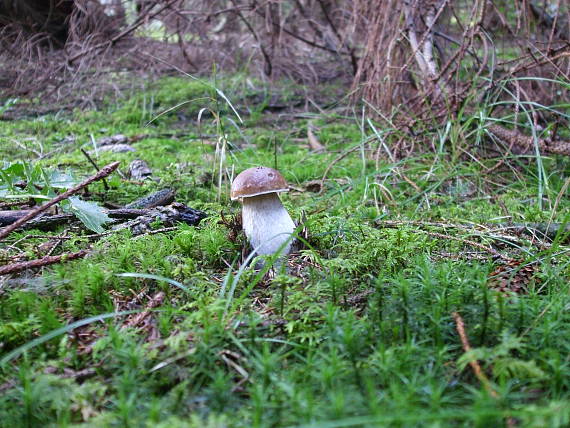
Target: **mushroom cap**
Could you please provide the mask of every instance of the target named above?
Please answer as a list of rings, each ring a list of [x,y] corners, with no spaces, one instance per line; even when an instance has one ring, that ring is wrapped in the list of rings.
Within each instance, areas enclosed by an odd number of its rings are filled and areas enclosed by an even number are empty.
[[[235,200],[239,198],[243,198],[252,197],[265,194],[277,192],[285,192],[289,190],[287,183],[283,176],[276,170],[268,167],[258,166],[246,170],[240,173],[234,180],[231,187],[231,200]]]

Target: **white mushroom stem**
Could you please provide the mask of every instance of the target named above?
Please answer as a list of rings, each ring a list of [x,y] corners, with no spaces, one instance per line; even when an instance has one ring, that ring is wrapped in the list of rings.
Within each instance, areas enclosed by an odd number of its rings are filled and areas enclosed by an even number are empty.
[[[279,250],[281,254],[288,254],[290,250],[292,242],[291,234],[295,231],[295,225],[290,216],[282,204],[277,193],[269,193],[262,195],[243,198],[242,217],[244,231],[250,243],[258,255],[267,255],[277,253]]]

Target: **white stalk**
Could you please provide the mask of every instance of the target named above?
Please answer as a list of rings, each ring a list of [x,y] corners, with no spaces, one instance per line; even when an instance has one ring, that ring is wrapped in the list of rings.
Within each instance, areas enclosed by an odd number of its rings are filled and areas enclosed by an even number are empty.
[[[248,239],[258,255],[263,255],[276,254],[281,248],[281,254],[288,254],[290,250],[292,242],[291,234],[295,231],[295,225],[288,213],[282,204],[277,193],[271,193],[252,197],[243,198],[242,216],[243,228]],[[289,240],[288,244],[284,245],[287,240]]]

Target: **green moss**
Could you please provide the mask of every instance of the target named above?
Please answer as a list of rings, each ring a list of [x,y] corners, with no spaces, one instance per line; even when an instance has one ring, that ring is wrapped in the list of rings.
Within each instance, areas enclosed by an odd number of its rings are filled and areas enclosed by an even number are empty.
[[[567,159],[543,159],[544,175],[538,175],[536,162],[524,160],[489,175],[478,163],[463,159],[459,147],[469,147],[466,117],[451,124],[454,131],[438,152],[393,161],[367,128],[360,130],[361,121],[332,114],[310,119],[326,152],[313,154],[306,147],[307,118],[268,113],[275,89],[241,75],[212,79],[244,117],[244,126],[221,96],[206,85],[190,79],[168,78],[150,83],[116,103],[109,102],[99,110],[7,122],[0,132],[0,155],[4,161],[25,161],[41,170],[68,169],[81,179],[95,171],[79,149],[89,150],[99,166],[120,159],[123,174],[133,159],[145,159],[153,171],[153,179],[141,183],[114,175],[108,178],[109,191],[100,183],[91,184],[86,199],[123,205],[159,189],[173,188],[177,201],[209,213],[198,227],[179,225],[175,231],[135,237],[127,230],[90,240],[74,229],[55,251],[68,252],[91,246],[91,254],[84,259],[44,268],[40,273],[0,282],[0,358],[22,345],[29,345],[25,354],[0,367],[0,426],[66,425],[111,426],[285,426],[315,423],[370,426],[495,426],[512,417],[526,426],[567,426],[570,379],[567,361],[570,332],[567,306],[569,263],[563,236],[551,246],[537,247],[537,241],[521,235],[511,242],[489,228],[509,222],[566,222],[570,207],[563,191],[569,169]],[[289,261],[294,267],[270,280],[242,262],[242,252],[248,252],[244,236],[231,236],[224,222],[240,211],[239,203],[229,201],[230,178],[251,165],[276,165],[294,188],[280,198],[295,219],[306,218],[307,247]],[[504,297],[488,287],[488,274],[497,267],[490,255],[467,241],[475,241],[514,258],[537,263],[541,269],[526,295]],[[63,227],[53,231],[20,231],[8,236],[1,256],[41,257],[37,247],[47,239],[26,237],[62,234]],[[500,398],[492,398],[469,370],[452,313],[461,313],[475,355]],[[118,134],[147,137],[132,143],[136,153],[94,153],[92,139]],[[144,311],[156,295],[164,299],[138,326],[125,326],[137,314],[117,315],[116,310]],[[90,323],[36,345],[35,338],[90,316]],[[299,88],[285,81],[279,103],[298,103]],[[324,179],[322,193],[304,187],[308,181]],[[226,136],[229,142],[223,158],[214,145]],[[117,276],[122,273],[151,274],[163,279]],[[190,100],[182,106],[145,125],[160,112]],[[203,116],[198,130],[197,115],[203,107],[217,114]],[[400,138],[385,134],[388,148]],[[489,169],[498,161],[481,159]]]

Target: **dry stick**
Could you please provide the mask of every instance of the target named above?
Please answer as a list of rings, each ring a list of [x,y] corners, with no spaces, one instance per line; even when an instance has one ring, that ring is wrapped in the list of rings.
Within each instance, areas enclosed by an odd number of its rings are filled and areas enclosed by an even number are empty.
[[[74,235],[73,236],[49,235],[26,235],[16,241],[9,246],[14,247],[19,243],[25,240],[30,239],[41,239],[56,240],[60,241],[76,239],[89,239],[100,238],[110,234],[115,231],[109,231],[102,233],[98,234],[82,235],[78,236]]]
[[[55,250],[63,241],[60,239],[56,239],[51,246],[51,247],[47,253],[44,255],[48,256],[52,256]],[[66,237],[69,232],[69,229],[67,229],[59,236]]]
[[[95,169],[96,171],[100,171],[100,169],[96,163],[91,157],[88,152],[81,148],[81,151],[90,163]],[[105,179],[102,179],[102,182],[104,186],[105,191],[109,191],[109,187]]]
[[[182,33],[183,32],[182,27],[181,20],[178,16],[176,19],[176,33],[178,40],[178,44],[179,48],[183,55],[187,63],[193,68],[193,72],[197,72],[199,69],[194,63],[191,58],[186,48],[186,44],[185,39]],[[180,11],[175,11],[175,14],[180,15]],[[184,15],[181,16],[185,19],[188,20]]]
[[[8,208],[16,206],[19,206],[30,205],[30,200],[26,201],[22,201],[4,202],[0,203],[0,210],[3,210],[4,208]]]
[[[235,12],[240,19],[241,19],[253,36],[259,47],[263,57],[265,65],[264,70],[265,75],[271,76],[273,67],[272,65],[271,56],[267,52],[262,42],[257,33],[249,21],[245,17],[239,9],[237,3],[236,5],[236,0],[231,0],[235,7]]]
[[[47,256],[42,258],[24,262],[18,262],[0,267],[0,275],[4,275],[14,273],[33,268],[41,267],[61,262],[64,262],[84,257],[90,252],[87,250],[81,250],[80,252],[65,254],[57,256]],[[164,228],[151,231],[133,238],[136,239],[148,235],[172,231],[177,229],[177,227],[171,227],[169,228]],[[73,239],[76,237],[62,236],[57,236],[53,237],[49,236],[34,235],[30,235],[29,238],[47,238],[56,239],[60,242],[66,239]],[[83,236],[83,238],[88,237],[101,237],[112,233],[115,231],[111,231],[100,234]]]
[[[507,60],[498,62],[497,66],[500,67],[511,70],[510,74],[516,73],[522,70],[517,69],[513,69],[510,65],[517,65],[517,67],[525,64],[516,64],[522,61],[532,59],[527,65],[535,64],[537,67],[544,64],[536,64],[533,58],[530,54],[521,54],[521,56],[514,59]],[[553,60],[558,58],[557,55],[562,52],[563,56],[566,56],[569,52],[567,52],[570,46],[563,46],[563,47],[549,51],[550,55],[555,55],[550,57]],[[518,46],[523,50],[525,46]]]
[[[490,395],[495,398],[499,398],[497,392],[492,388],[491,383],[485,374],[482,370],[477,360],[471,360],[469,363],[475,375]],[[465,330],[464,322],[461,316],[458,312],[453,312],[452,315],[454,319],[456,324],[456,328],[460,338],[464,352],[467,353],[472,349],[469,343]]]
[[[80,250],[82,251],[55,256],[46,256],[42,258],[24,262],[20,262],[7,265],[0,267],[0,275],[4,275],[8,274],[15,273],[28,269],[41,267],[61,262],[68,261],[84,257],[90,252],[87,250]]]
[[[336,27],[333,21],[330,16],[327,6],[322,0],[317,0],[319,4],[327,22],[341,45],[342,46],[345,41]],[[346,45],[346,48],[350,56],[352,69],[355,76],[358,69],[358,59],[354,47]]]
[[[65,223],[75,218],[74,214],[68,213],[69,214],[46,215],[34,220],[29,221],[26,226],[33,228],[43,229]],[[106,210],[107,215],[113,219],[133,219],[148,214],[152,209],[147,209],[119,208],[121,209]],[[0,211],[0,222],[4,223],[4,225],[12,224],[30,213],[32,210],[23,210],[19,211],[13,210],[13,215],[9,215],[11,212]],[[95,236],[100,236],[100,234],[96,234]]]
[[[498,393],[493,388],[488,378],[482,370],[477,360],[471,360],[469,363],[475,375],[487,391],[493,398],[498,399],[499,397]],[[461,341],[464,352],[466,353],[472,350],[465,331],[465,325],[461,315],[457,312],[453,312],[452,315],[455,321],[457,331]],[[506,417],[506,423],[507,427],[513,427],[517,426],[516,420],[511,417]]]
[[[456,237],[435,232],[430,232],[422,230],[418,230],[428,235],[443,239],[449,239],[458,241],[481,249],[505,261],[511,262],[515,260],[500,253],[494,249],[473,241]]]
[[[547,63],[554,64],[554,61],[562,58],[570,56],[570,51],[568,46],[565,46],[557,50],[553,50],[551,56],[547,56],[543,59],[536,61],[533,60],[519,65],[511,71],[510,70],[509,76],[515,76],[517,73],[530,70],[537,67],[547,64]],[[528,54],[527,58],[531,56]]]
[[[52,206],[73,195],[93,182],[101,179],[109,175],[118,168],[120,162],[116,161],[104,167],[96,174],[92,176],[70,189],[54,198],[45,204],[38,207],[22,218],[0,231],[0,240],[4,238],[13,231],[32,219],[36,217],[41,213],[45,211]]]

